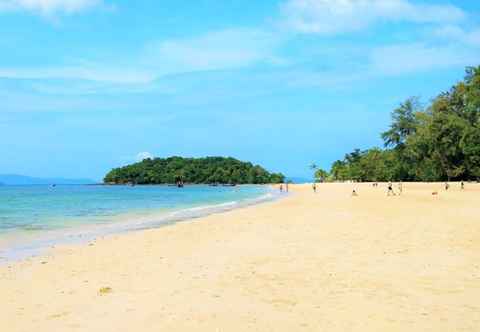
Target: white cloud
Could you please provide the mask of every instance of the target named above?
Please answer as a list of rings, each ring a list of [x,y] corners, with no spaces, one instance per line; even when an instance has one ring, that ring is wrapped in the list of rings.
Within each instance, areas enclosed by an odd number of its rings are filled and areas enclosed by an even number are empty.
[[[231,29],[212,32],[194,38],[170,40],[148,43],[137,55],[131,55],[127,65],[122,64],[121,61],[113,61],[109,64],[80,60],[68,65],[45,67],[0,68],[0,78],[35,79],[76,79],[100,82],[128,84],[136,84],[149,83],[162,76],[199,71],[224,70],[242,68],[261,63],[277,64],[282,63],[281,59],[274,56],[275,49],[280,43],[279,36],[262,30],[248,29]],[[124,59],[122,63],[127,63]]]
[[[395,75],[421,72],[436,69],[444,69],[454,67],[462,67],[477,64],[480,57],[480,51],[473,49],[459,48],[454,45],[434,46],[418,43],[411,44],[400,44],[387,46],[378,48],[373,51],[371,57],[371,69],[373,73],[387,75]]]
[[[44,67],[38,68],[34,67],[12,68],[0,68],[0,78],[30,79],[65,79],[88,80],[102,82],[126,84],[131,83],[147,83],[151,81],[156,77],[144,70],[131,69],[123,67],[111,68],[106,65],[90,64],[84,64],[84,65],[49,67]]]
[[[467,44],[474,47],[480,47],[480,29],[474,29],[469,31],[465,30],[459,26],[455,25],[445,25],[434,30],[433,35],[440,38],[463,43]]]
[[[135,160],[141,162],[139,161],[143,161],[145,159],[153,159],[154,157],[151,153],[147,152],[141,152],[137,154]]]
[[[379,22],[385,21],[423,23],[440,23],[457,22],[463,20],[466,15],[460,8],[450,5],[416,4],[408,0],[290,0],[282,7],[286,25],[293,30],[303,33],[333,34],[357,31]]]
[[[274,49],[279,45],[279,36],[261,30],[251,29],[229,29],[213,32],[194,38],[174,40],[169,40],[151,43],[146,48],[141,61],[146,65],[152,67],[158,72],[164,74],[195,71],[216,70],[228,69],[248,66],[260,62],[279,63],[281,60],[273,56]]]
[[[32,12],[47,16],[58,14],[73,14],[90,8],[102,4],[103,0],[0,0],[0,11],[14,11],[23,10]]]

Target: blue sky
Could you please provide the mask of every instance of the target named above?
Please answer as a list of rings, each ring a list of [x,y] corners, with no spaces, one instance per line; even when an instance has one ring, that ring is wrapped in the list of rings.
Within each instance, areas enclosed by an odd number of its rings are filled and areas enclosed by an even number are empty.
[[[315,162],[325,168],[351,150],[382,145],[378,134],[388,126],[391,110],[409,96],[420,96],[424,103],[462,78],[466,66],[480,65],[480,5],[477,1],[351,0],[264,0],[260,1],[176,0],[0,0],[0,173],[18,173],[37,176],[85,177],[100,179],[110,168],[133,162],[144,156],[190,156],[227,155],[262,164],[272,171],[280,171],[290,176],[309,176],[308,164]]]

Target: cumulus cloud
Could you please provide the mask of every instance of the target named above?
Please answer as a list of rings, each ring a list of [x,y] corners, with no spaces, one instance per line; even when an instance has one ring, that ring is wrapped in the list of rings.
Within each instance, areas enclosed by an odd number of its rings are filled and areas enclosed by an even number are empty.
[[[0,0],[0,11],[14,11],[23,10],[36,13],[47,16],[57,14],[73,14],[90,8],[102,4],[103,0]]]
[[[135,159],[139,162],[144,160],[145,159],[153,159],[154,157],[151,153],[147,152],[141,152],[137,154]]]
[[[423,23],[440,23],[457,22],[463,20],[466,15],[460,8],[450,5],[417,4],[407,0],[288,0],[282,9],[286,25],[290,28],[300,33],[335,34],[356,31],[366,28],[371,25],[384,21]]]

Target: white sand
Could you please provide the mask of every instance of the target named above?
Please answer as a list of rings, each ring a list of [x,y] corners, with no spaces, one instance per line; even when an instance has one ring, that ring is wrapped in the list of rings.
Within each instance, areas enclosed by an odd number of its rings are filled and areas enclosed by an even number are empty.
[[[354,185],[344,184],[319,185],[317,194],[312,194],[310,186],[290,186],[295,195],[283,200],[228,212],[158,229],[115,236],[96,241],[93,246],[72,246],[57,249],[47,255],[0,268],[0,331],[48,332],[81,331],[406,331],[480,331],[480,185],[467,184],[466,191],[460,191],[458,183],[448,192],[443,191],[441,184],[405,184],[402,197],[386,197],[385,185],[375,189],[366,184],[356,185],[359,197],[350,197]],[[101,287],[111,287],[111,292],[100,294]],[[431,191],[439,191],[439,196],[432,196]]]

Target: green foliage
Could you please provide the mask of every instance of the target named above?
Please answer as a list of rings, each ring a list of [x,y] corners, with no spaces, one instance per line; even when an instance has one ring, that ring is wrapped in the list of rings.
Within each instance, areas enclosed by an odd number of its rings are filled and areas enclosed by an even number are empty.
[[[317,167],[315,173],[315,181],[318,182],[325,182],[329,177],[329,173],[326,171]]]
[[[421,110],[420,104],[417,97],[413,97],[408,99],[392,112],[392,123],[389,130],[381,134],[386,146],[401,147],[405,144],[405,140],[411,135],[415,133],[417,127],[417,123],[415,115]]]
[[[251,184],[280,183],[284,181],[284,177],[282,174],[270,173],[260,166],[230,158],[216,157],[194,158],[171,157],[164,159],[159,158],[151,159],[146,159],[141,162],[119,168],[114,169],[107,174],[104,179],[104,183],[125,184],[129,183],[142,184],[171,184],[180,180],[186,183],[199,184],[215,183],[228,184]]]
[[[422,109],[417,98],[410,98],[392,112],[392,123],[388,131],[382,134],[386,150],[375,148],[364,151],[356,150],[346,155],[344,159],[334,162],[330,173],[333,180],[376,181],[410,180],[415,181],[435,181],[457,179],[478,179],[480,175],[480,67],[467,68],[465,80],[457,84],[449,91],[439,95],[428,108]]]

